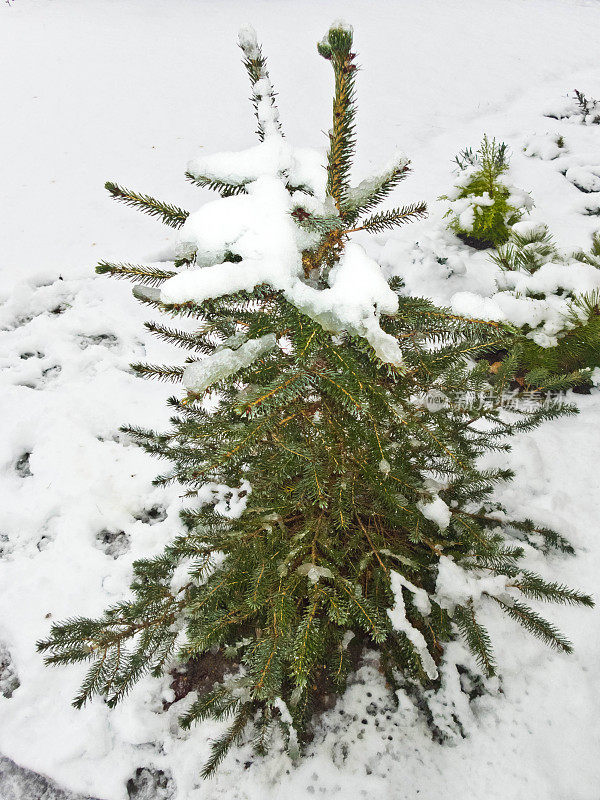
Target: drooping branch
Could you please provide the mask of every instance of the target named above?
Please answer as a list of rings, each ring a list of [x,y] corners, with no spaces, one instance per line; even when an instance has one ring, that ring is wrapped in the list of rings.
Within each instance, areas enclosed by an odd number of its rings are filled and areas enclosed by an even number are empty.
[[[241,182],[237,183],[230,180],[228,181],[212,175],[207,175],[195,174],[189,170],[184,174],[188,180],[197,186],[210,189],[218,192],[223,197],[228,197],[243,193],[246,193],[245,182]],[[250,182],[249,179],[246,183]]]

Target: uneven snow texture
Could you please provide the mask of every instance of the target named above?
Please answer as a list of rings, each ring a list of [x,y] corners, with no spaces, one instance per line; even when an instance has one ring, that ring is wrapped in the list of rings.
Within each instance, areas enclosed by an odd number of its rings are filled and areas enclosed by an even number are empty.
[[[456,800],[599,800],[598,721],[600,714],[598,611],[564,608],[544,609],[575,643],[574,656],[555,655],[482,602],[482,614],[494,638],[502,678],[482,682],[460,644],[450,646],[440,670],[443,692],[418,699],[407,686],[394,703],[374,660],[367,658],[346,694],[323,718],[307,758],[294,767],[276,744],[265,760],[253,758],[247,743],[228,757],[214,780],[202,783],[198,770],[222,724],[207,721],[186,734],[175,725],[186,700],[162,710],[170,682],[146,678],[114,712],[97,700],[79,713],[69,706],[84,672],[81,668],[46,669],[33,646],[53,622],[76,612],[93,615],[126,595],[133,559],[157,554],[178,531],[179,492],[150,485],[161,466],[117,432],[122,423],[167,427],[170,386],[142,381],[129,372],[130,361],[183,362],[186,355],[150,338],[141,324],[151,314],[132,299],[126,284],[91,276],[96,260],[155,261],[165,256],[173,231],[108,199],[102,187],[108,178],[195,210],[210,194],[185,183],[181,168],[201,144],[205,153],[248,148],[256,125],[235,37],[241,24],[252,20],[264,46],[289,140],[323,150],[331,112],[331,69],[315,53],[315,42],[340,13],[354,25],[360,64],[357,179],[380,168],[380,159],[400,145],[412,160],[413,172],[390,199],[390,206],[426,199],[430,218],[360,243],[386,270],[403,276],[408,291],[458,306],[465,292],[496,309],[497,272],[484,253],[472,253],[442,229],[443,204],[434,200],[452,186],[451,157],[464,147],[478,145],[484,132],[508,142],[513,154],[509,181],[533,194],[536,204],[532,217],[548,224],[562,250],[586,248],[600,221],[600,192],[594,189],[599,127],[545,117],[574,87],[600,98],[597,64],[600,5],[594,0],[399,0],[395,3],[231,0],[197,3],[180,0],[87,0],[84,14],[76,0],[0,3],[0,60],[3,68],[2,191],[8,199],[0,216],[1,376],[0,501],[0,643],[19,686],[0,698],[0,751],[19,765],[48,776],[65,790],[106,800],[165,800],[309,800],[326,795],[343,800]],[[499,494],[511,514],[526,514],[565,533],[577,548],[576,558],[541,557],[528,550],[527,565],[554,579],[596,594],[600,572],[597,507],[600,490],[600,389],[576,399],[582,413],[518,438],[509,460],[519,477]],[[2,800],[10,789],[19,800],[50,800],[53,792],[12,768],[11,785],[3,762]],[[233,516],[243,508],[245,490],[209,485],[205,496]],[[530,146],[533,136],[566,139],[560,155],[550,159],[553,150]],[[505,453],[488,458],[488,466],[507,466]]]
[[[56,783],[30,770],[22,768],[9,759],[0,756],[0,797],[4,800],[94,800],[92,798],[61,789]]]

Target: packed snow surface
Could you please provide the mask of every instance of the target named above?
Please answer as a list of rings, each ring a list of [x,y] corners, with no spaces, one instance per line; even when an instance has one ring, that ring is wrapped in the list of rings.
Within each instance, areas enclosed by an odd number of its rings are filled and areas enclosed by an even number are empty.
[[[34,646],[53,622],[75,614],[95,615],[127,595],[134,559],[156,555],[179,531],[180,490],[151,486],[161,466],[117,432],[122,423],[167,428],[171,386],[141,381],[128,370],[134,360],[182,364],[185,355],[150,337],[142,323],[152,314],[133,299],[125,284],[92,275],[97,260],[151,263],[172,257],[173,230],[111,201],[101,188],[109,178],[191,210],[180,244],[200,245],[211,257],[163,287],[173,300],[271,279],[334,331],[345,325],[378,346],[384,359],[399,359],[398,346],[381,339],[377,314],[394,310],[382,276],[399,275],[406,291],[491,320],[529,318],[541,300],[536,285],[590,288],[593,272],[549,269],[502,287],[498,267],[445,231],[443,195],[454,185],[451,158],[467,145],[476,148],[485,132],[511,148],[510,182],[532,195],[535,206],[527,220],[547,223],[563,252],[587,248],[600,223],[600,127],[567,97],[575,87],[599,99],[600,4],[593,0],[427,0],[375,4],[364,0],[269,0],[169,0],[90,0],[83,5],[73,0],[18,0],[0,4],[0,53],[3,81],[1,257],[0,364],[2,371],[0,462],[0,748],[0,793],[23,800],[76,794],[107,800],[252,800],[366,799],[598,800],[600,711],[598,611],[558,607],[545,610],[575,643],[573,656],[552,653],[497,613],[483,592],[503,592],[503,587],[465,581],[452,561],[443,563],[436,590],[450,605],[461,594],[476,601],[494,640],[501,678],[474,680],[477,669],[458,642],[448,647],[439,669],[442,691],[427,698],[429,717],[407,687],[392,698],[373,655],[366,658],[344,696],[322,719],[306,758],[294,765],[275,740],[270,755],[257,760],[246,743],[229,755],[215,778],[203,783],[198,772],[223,724],[208,721],[185,733],[175,723],[190,698],[174,703],[169,679],[145,678],[115,711],[97,699],[80,712],[70,706],[85,669],[80,667],[46,669]],[[283,170],[291,184],[315,186],[317,204],[324,187],[323,155],[331,116],[331,68],[315,53],[315,43],[341,13],[353,25],[359,58],[357,187],[400,147],[412,161],[412,172],[389,199],[390,207],[426,199],[430,218],[370,239],[359,233],[321,296],[301,279],[296,256],[306,234],[281,222],[299,201],[282,190]],[[497,494],[513,516],[529,516],[566,534],[578,552],[570,559],[527,550],[527,566],[549,578],[597,595],[600,555],[597,506],[600,493],[600,390],[572,397],[582,412],[518,437],[511,453],[489,456],[487,467],[513,466],[518,478]],[[257,145],[256,124],[236,37],[241,24],[253,23],[268,61],[286,137],[281,143],[267,83],[257,87],[262,122],[273,135]],[[213,195],[183,180],[183,167],[202,146],[190,168],[254,181],[248,192],[217,206]],[[205,486],[203,497],[227,516],[242,514],[250,487]],[[426,615],[425,598],[398,573],[393,619],[403,629],[403,591]],[[557,308],[541,309],[538,327],[551,347]],[[220,265],[224,237],[241,252],[243,262]],[[276,218],[281,227],[264,238],[255,228]],[[241,44],[255,48],[252,31],[246,27]]]

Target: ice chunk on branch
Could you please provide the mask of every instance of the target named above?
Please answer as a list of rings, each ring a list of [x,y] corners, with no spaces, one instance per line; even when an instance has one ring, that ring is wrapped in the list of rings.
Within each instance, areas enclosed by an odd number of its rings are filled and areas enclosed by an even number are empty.
[[[182,380],[188,391],[199,394],[203,392],[213,384],[236,373],[242,369],[249,367],[255,361],[276,347],[277,342],[274,334],[269,334],[257,339],[248,341],[235,350],[227,348],[218,351],[204,360],[191,364],[185,369]]]

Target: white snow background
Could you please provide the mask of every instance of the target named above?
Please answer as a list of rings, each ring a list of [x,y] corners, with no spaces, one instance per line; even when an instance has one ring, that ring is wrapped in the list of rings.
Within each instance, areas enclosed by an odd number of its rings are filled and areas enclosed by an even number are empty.
[[[600,796],[600,638],[597,611],[554,607],[546,610],[576,645],[574,656],[555,655],[510,622],[488,615],[503,677],[472,703],[461,689],[451,646],[435,719],[445,743],[433,741],[422,710],[403,692],[396,709],[374,664],[366,662],[344,698],[326,715],[305,759],[294,767],[276,745],[266,759],[254,759],[246,746],[230,754],[214,779],[202,783],[198,770],[220,725],[209,721],[184,734],[177,727],[178,704],[163,712],[169,682],[145,678],[116,711],[97,701],[79,712],[69,706],[84,671],[79,667],[47,669],[34,646],[52,622],[76,613],[94,615],[126,594],[134,558],[157,553],[178,529],[178,492],[150,486],[161,466],[117,433],[120,424],[167,425],[166,398],[174,388],[140,380],[127,371],[132,360],[183,362],[182,353],[151,339],[141,324],[149,312],[133,300],[128,283],[93,276],[97,260],[140,262],[153,257],[172,239],[172,230],[111,200],[102,185],[108,179],[193,210],[211,195],[184,181],[184,166],[192,156],[251,146],[255,124],[236,38],[241,23],[253,23],[268,59],[287,135],[295,144],[323,148],[330,123],[332,74],[314,47],[333,19],[342,16],[354,26],[359,65],[357,179],[381,166],[398,146],[412,159],[414,171],[390,199],[396,205],[423,199],[430,205],[430,218],[372,240],[368,251],[390,270],[405,276],[410,290],[450,304],[461,291],[490,294],[495,272],[482,253],[466,259],[466,271],[451,277],[415,264],[414,248],[448,247],[438,196],[452,187],[451,157],[466,145],[477,146],[484,132],[511,145],[511,182],[534,194],[536,219],[546,221],[563,249],[587,248],[600,219],[584,210],[600,206],[599,191],[581,192],[551,160],[525,155],[524,146],[562,132],[567,143],[566,166],[591,176],[600,163],[600,129],[542,116],[575,88],[599,98],[600,1],[596,0],[295,0],[16,0],[0,4],[0,299],[0,683],[0,752],[20,765],[47,775],[66,789],[108,800],[126,800],[126,783],[140,766],[167,773],[169,784],[146,796],[177,800],[307,800],[314,797],[449,800],[598,800]],[[530,564],[546,576],[595,594],[600,580],[600,389],[588,396],[576,395],[580,416],[553,422],[516,440],[512,453],[497,460],[511,465],[519,477],[498,494],[514,516],[530,516],[565,533],[577,549],[576,557],[529,555]]]

